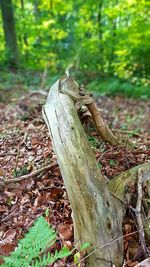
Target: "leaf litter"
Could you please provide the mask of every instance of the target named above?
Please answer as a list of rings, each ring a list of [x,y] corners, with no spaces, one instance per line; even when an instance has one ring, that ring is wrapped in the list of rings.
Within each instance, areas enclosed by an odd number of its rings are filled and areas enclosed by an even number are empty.
[[[58,235],[57,239],[58,241],[54,248],[60,249],[64,244],[71,249],[74,247],[73,232],[73,225],[71,213],[71,209],[67,194],[52,146],[47,128],[43,120],[41,111],[42,107],[38,101],[34,102],[31,96],[7,105],[1,103],[0,118],[1,125],[0,128],[0,143],[1,147],[0,154],[0,183],[4,178],[4,181],[27,174],[44,167],[55,162],[56,164],[46,172],[41,172],[36,178],[34,177],[15,183],[8,183],[5,187],[1,189],[0,202],[0,255],[9,255],[15,248],[18,242],[32,225],[35,219],[44,214],[48,210],[47,220],[57,231]],[[135,149],[113,147],[105,143],[99,138],[89,117],[85,117],[81,118],[83,124],[88,136],[90,136],[90,143],[95,155],[101,171],[107,178],[111,179],[115,176],[126,170],[142,163],[150,161],[150,137],[148,134],[150,131],[150,122],[149,118],[150,112],[150,101],[128,99],[121,97],[109,98],[104,96],[97,99],[97,103],[102,113],[104,118],[118,136],[132,138],[135,144]],[[132,267],[144,259],[143,253],[139,244],[138,235],[137,233],[124,239],[125,261],[126,267]],[[124,219],[123,228],[123,235],[129,234],[137,230],[135,222],[131,214],[129,212]],[[69,257],[69,260],[60,260],[52,266],[54,267],[63,266],[71,266],[73,259]]]

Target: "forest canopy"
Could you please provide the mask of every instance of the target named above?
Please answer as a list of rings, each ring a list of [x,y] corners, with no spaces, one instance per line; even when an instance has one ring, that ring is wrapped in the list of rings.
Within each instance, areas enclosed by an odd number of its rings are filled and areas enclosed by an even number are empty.
[[[116,81],[122,79],[131,83],[131,86],[138,86],[140,90],[145,90],[149,87],[150,63],[150,18],[150,3],[146,0],[111,0],[113,1],[103,0],[96,1],[91,0],[83,1],[79,0],[75,1],[71,0],[67,1],[57,0],[1,0],[0,29],[0,51],[1,55],[0,60],[0,66],[25,68],[26,69],[43,71],[46,66],[50,72],[52,78],[63,73],[69,64],[74,64],[74,71],[79,78],[91,83],[91,87],[95,88],[97,84],[93,83],[94,79],[102,80],[113,78],[114,88],[118,85]],[[5,23],[7,12],[11,12],[13,16],[13,23]],[[11,38],[8,43],[7,33],[10,32]],[[14,52],[14,60],[11,59]]]

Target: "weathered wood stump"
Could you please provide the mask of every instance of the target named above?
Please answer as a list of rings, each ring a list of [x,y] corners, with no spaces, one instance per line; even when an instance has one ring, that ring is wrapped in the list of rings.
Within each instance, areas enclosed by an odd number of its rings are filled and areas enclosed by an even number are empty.
[[[78,243],[80,245],[88,241],[92,246],[88,249],[88,253],[93,252],[90,257],[87,258],[86,266],[95,267],[111,267],[114,265],[117,267],[121,267],[123,260],[123,242],[121,238],[122,234],[122,224],[124,209],[125,209],[124,205],[112,196],[111,191],[113,192],[114,188],[113,184],[110,184],[109,188],[97,165],[94,155],[90,147],[85,133],[78,116],[74,103],[75,98],[78,97],[78,85],[73,79],[65,77],[55,83],[51,88],[45,105],[43,108],[43,114],[49,130],[54,150],[56,154],[62,175],[67,191],[73,214],[74,231],[75,239]],[[102,249],[96,249],[97,247],[105,245],[105,244],[110,243]],[[111,242],[119,237],[119,239],[111,244]],[[120,177],[117,178],[120,182]]]

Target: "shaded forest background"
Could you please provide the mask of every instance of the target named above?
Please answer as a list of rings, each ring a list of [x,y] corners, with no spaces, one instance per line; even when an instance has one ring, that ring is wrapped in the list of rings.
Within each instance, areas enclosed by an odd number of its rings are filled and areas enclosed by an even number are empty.
[[[102,93],[123,93],[128,96],[146,98],[150,97],[150,56],[150,2],[146,0],[98,0],[100,1],[91,0],[83,1],[79,0],[75,1],[71,0],[67,1],[57,0],[1,0],[0,27],[0,88],[5,89],[15,84],[28,89],[31,85],[33,89],[41,86],[42,76],[45,69],[48,72],[46,80],[47,85],[51,84],[64,73],[66,68],[73,63],[73,74],[80,82],[84,82],[89,89]]]

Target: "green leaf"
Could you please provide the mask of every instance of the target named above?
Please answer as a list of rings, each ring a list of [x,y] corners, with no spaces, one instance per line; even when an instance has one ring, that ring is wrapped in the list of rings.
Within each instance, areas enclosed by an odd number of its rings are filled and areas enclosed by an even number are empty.
[[[110,166],[112,166],[112,167],[116,165],[116,161],[115,161],[111,159],[109,162]]]
[[[80,251],[82,251],[86,249],[90,246],[90,243],[89,242],[85,242],[82,246],[81,244]]]

